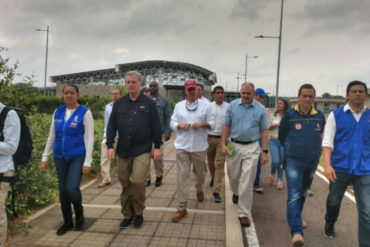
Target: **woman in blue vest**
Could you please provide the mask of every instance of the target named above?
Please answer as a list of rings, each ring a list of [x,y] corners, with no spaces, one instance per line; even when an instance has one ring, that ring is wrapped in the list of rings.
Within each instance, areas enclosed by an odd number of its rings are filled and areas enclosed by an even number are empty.
[[[60,202],[64,219],[64,223],[57,231],[57,235],[62,235],[73,228],[72,211],[71,203],[73,205],[76,219],[75,224],[77,230],[82,230],[84,223],[84,219],[81,192],[79,188],[82,176],[90,171],[92,160],[92,155],[94,140],[94,124],[92,115],[89,109],[84,106],[79,104],[79,90],[77,86],[73,85],[66,85],[63,89],[63,98],[65,105],[59,106],[55,111],[53,117],[49,135],[44,152],[42,157],[41,168],[44,173],[48,170],[48,157],[53,151],[54,157],[54,162],[58,178]]]

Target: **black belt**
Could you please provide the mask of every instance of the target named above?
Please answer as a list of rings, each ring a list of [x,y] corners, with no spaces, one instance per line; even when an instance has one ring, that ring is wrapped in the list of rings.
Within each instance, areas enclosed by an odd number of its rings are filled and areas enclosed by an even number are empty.
[[[221,138],[221,136],[213,135],[208,134],[208,137],[215,138]]]
[[[244,145],[250,144],[255,142],[257,141],[250,141],[244,142],[246,141],[240,141],[234,138],[231,138],[231,142],[232,142]]]

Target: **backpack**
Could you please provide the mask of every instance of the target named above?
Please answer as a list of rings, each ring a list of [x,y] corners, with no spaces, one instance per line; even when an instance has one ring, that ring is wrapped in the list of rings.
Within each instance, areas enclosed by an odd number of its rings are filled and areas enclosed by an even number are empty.
[[[27,165],[31,159],[31,155],[33,147],[32,139],[30,129],[27,123],[25,118],[20,109],[16,109],[12,109],[8,107],[4,107],[0,114],[0,141],[4,141],[3,131],[4,127],[5,120],[9,111],[11,110],[15,110],[20,120],[20,124],[21,130],[19,143],[16,151],[13,155],[13,159],[15,168],[15,175],[12,177],[4,177],[3,174],[0,174],[0,182],[9,182],[12,187],[12,208],[14,216],[17,216],[15,211],[14,204],[15,199],[14,184],[18,178],[18,171],[17,167],[21,165]]]

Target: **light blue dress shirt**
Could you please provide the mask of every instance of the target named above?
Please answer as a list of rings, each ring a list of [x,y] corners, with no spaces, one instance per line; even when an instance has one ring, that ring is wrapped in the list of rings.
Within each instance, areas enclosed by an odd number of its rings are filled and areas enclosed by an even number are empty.
[[[267,130],[269,126],[268,121],[266,110],[264,106],[258,102],[254,100],[249,104],[243,104],[241,98],[239,98],[232,101],[229,106],[225,114],[224,119],[224,124],[229,126],[230,130],[229,134],[230,138],[234,138],[240,141],[246,142],[257,141],[261,138],[261,130]]]

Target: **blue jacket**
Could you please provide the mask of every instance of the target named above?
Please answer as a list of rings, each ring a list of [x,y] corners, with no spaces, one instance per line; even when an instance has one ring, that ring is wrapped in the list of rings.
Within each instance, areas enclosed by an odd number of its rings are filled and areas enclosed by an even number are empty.
[[[350,174],[361,175],[370,175],[370,110],[368,109],[363,113],[359,122],[356,121],[350,110],[344,112],[344,107],[340,107],[333,111],[336,123],[336,132],[334,140],[334,148],[331,157],[331,164],[336,171]]]
[[[280,123],[278,137],[281,143],[284,145],[286,157],[303,160],[318,160],[321,155],[321,145],[322,139],[321,135],[324,129],[325,122],[325,118],[322,112],[312,107],[311,111],[308,115],[304,115],[299,109],[298,105],[297,105],[285,113]]]
[[[85,156],[86,153],[84,139],[84,135],[85,131],[83,122],[84,116],[88,109],[84,106],[80,105],[73,113],[67,121],[66,123],[64,119],[65,118],[66,106],[64,105],[57,108],[54,115],[55,133],[55,141],[53,149],[54,156],[58,158],[70,159],[81,156]]]

